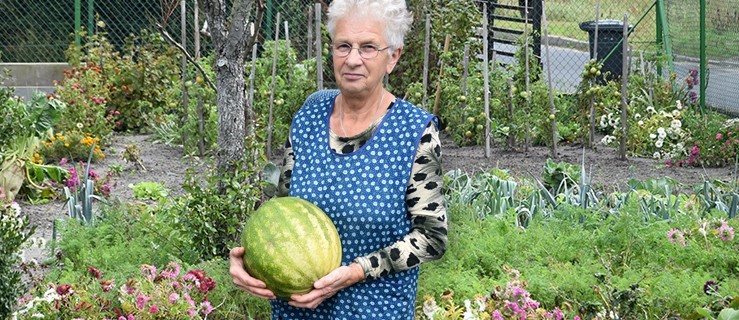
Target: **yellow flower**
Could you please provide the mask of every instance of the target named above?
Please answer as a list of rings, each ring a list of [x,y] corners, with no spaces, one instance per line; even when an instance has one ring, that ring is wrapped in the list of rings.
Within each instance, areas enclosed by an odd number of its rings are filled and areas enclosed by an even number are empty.
[[[56,139],[53,135],[51,136],[50,136],[49,140],[52,141],[56,140]]]
[[[69,143],[65,143],[64,145],[65,147],[69,147],[70,146]]]

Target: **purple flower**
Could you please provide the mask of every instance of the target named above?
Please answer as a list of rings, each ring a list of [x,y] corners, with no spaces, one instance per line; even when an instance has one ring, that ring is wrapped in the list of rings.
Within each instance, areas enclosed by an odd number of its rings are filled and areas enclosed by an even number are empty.
[[[706,295],[710,295],[714,293],[718,292],[719,288],[717,283],[714,281],[710,280],[706,282],[703,287],[703,290]]]
[[[721,140],[723,137],[724,136],[720,133],[717,133],[715,137],[717,140]]]

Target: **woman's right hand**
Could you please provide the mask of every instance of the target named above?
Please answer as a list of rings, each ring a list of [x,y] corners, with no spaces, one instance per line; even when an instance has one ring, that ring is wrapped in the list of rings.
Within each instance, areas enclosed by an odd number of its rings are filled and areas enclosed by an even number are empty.
[[[264,299],[277,299],[273,292],[266,288],[266,284],[260,280],[252,277],[245,271],[243,262],[244,248],[242,247],[236,247],[230,250],[230,274],[232,277],[234,284],[248,293]]]

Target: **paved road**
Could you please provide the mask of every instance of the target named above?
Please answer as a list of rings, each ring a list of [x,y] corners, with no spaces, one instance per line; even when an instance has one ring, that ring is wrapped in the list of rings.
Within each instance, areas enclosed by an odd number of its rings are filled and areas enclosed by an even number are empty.
[[[733,64],[709,64],[709,77],[706,98],[707,105],[721,110],[734,116],[739,116],[739,65]],[[550,54],[552,65],[551,71],[555,90],[563,92],[574,92],[581,79],[580,75],[584,65],[589,59],[589,53],[579,50],[560,47],[550,46]],[[674,63],[675,73],[678,79],[684,79],[688,74],[688,69],[699,69],[699,62],[678,61]],[[546,69],[549,62],[546,57],[546,51],[542,46],[543,66],[546,80]],[[512,52],[515,48],[509,45],[495,44],[499,49]],[[508,63],[514,60],[509,57],[499,55],[499,60]],[[677,84],[681,86],[684,82],[679,80]],[[693,90],[698,92],[697,87]]]

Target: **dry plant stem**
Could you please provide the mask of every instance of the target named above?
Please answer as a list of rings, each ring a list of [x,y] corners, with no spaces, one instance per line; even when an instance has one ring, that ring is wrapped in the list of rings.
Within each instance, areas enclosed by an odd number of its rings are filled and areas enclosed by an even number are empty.
[[[306,57],[308,60],[312,59],[313,55],[312,56],[313,36],[313,24],[312,26],[313,21],[312,16],[313,18],[313,8],[312,6],[308,6],[307,25],[306,32],[307,30],[307,40]]]
[[[441,60],[440,65],[439,79],[438,80],[436,93],[434,105],[433,110],[433,114],[438,116],[439,115],[438,110],[440,101],[441,89],[441,84],[443,76],[443,66],[444,68],[443,60]],[[443,52],[444,54],[448,53],[451,36],[451,35],[446,35],[445,40]]]
[[[547,71],[548,88],[550,107],[550,115],[556,115],[556,108],[554,102],[554,98],[552,81],[551,70],[551,64],[550,47],[548,35],[548,31],[545,2],[542,2],[542,28],[544,33],[545,47],[547,63]],[[557,153],[557,137],[556,118],[550,119],[550,124],[552,132],[551,141],[551,158],[556,159],[558,158]]]
[[[192,62],[200,72],[203,77],[209,85],[214,91],[217,91],[215,84],[214,84],[200,64],[191,56],[190,56],[188,52],[168,34],[160,24],[156,24],[157,28],[167,41],[179,49],[191,64]]]

